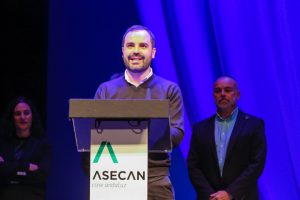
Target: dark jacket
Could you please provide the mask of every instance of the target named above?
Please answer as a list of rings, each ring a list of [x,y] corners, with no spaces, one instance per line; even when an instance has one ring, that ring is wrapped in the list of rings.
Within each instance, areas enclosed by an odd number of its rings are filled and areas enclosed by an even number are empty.
[[[45,198],[45,187],[47,178],[50,170],[51,150],[48,140],[44,139],[37,139],[32,137],[25,140],[18,140],[11,142],[2,142],[0,145],[0,155],[4,160],[4,162],[0,162],[0,200],[11,199],[9,200],[18,199],[29,199],[36,200]],[[37,164],[39,168],[37,171],[31,172],[29,170],[29,163]],[[20,154],[19,152],[17,156],[15,152],[17,146],[21,149]]]
[[[215,116],[213,116],[197,123],[193,127],[193,132],[187,162],[190,179],[197,193],[197,200],[209,200],[209,195],[221,190],[225,190],[232,195],[235,200],[254,200],[258,199],[258,193],[257,180],[263,171],[266,158],[266,142],[264,125],[264,121],[258,118],[239,111],[231,137],[228,146],[222,176],[220,174],[215,144],[214,131],[214,124]]]

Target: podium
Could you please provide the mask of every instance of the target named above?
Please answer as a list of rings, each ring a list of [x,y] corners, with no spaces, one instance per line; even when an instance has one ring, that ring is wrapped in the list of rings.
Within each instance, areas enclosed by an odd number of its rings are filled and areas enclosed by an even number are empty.
[[[170,135],[169,114],[169,100],[136,100],[118,99],[112,100],[78,99],[69,99],[69,116],[72,120],[77,149],[78,152],[90,152],[90,200],[113,200],[118,199],[147,200],[148,180],[148,153],[170,152],[172,148]]]

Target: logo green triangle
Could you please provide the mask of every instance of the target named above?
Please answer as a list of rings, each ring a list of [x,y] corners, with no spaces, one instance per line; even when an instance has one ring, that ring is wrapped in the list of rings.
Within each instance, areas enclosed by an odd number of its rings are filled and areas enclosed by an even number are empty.
[[[93,161],[93,163],[98,163],[103,151],[106,145],[109,152],[111,158],[114,164],[115,162],[115,164],[119,162],[118,161],[115,154],[113,149],[111,143],[106,141],[103,141],[100,146]]]

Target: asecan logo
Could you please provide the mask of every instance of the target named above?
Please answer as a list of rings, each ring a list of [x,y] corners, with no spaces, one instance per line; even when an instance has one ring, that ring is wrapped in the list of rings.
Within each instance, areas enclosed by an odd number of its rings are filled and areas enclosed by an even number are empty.
[[[118,161],[115,154],[113,149],[111,143],[107,141],[103,141],[100,146],[93,161],[93,163],[98,163],[105,147],[106,146],[109,152],[109,154],[113,162],[114,163],[116,163],[114,164],[118,163]]]

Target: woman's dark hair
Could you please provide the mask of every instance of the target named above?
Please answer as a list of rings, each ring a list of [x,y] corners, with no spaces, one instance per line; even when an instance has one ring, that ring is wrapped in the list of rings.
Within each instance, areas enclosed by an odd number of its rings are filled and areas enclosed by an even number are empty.
[[[38,138],[43,136],[44,134],[43,125],[42,127],[41,119],[37,110],[33,103],[28,99],[25,97],[17,97],[11,101],[5,111],[1,120],[0,127],[0,131],[2,139],[9,140],[14,140],[16,137],[16,130],[14,122],[14,111],[16,106],[20,103],[24,103],[28,104],[31,110],[32,114],[32,123],[30,131],[31,131],[31,136]]]

